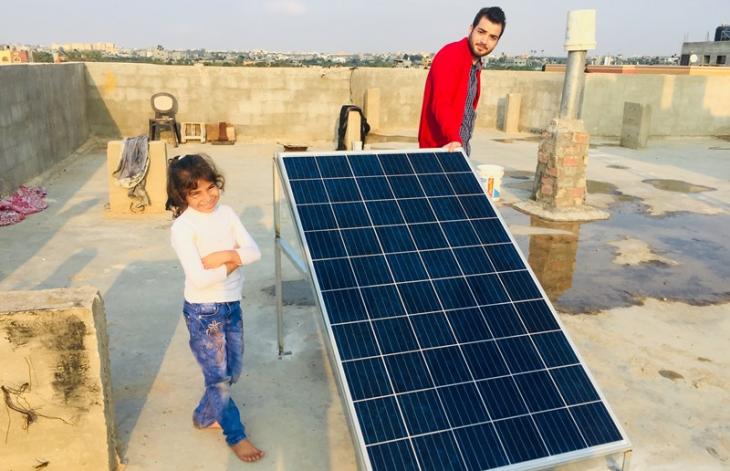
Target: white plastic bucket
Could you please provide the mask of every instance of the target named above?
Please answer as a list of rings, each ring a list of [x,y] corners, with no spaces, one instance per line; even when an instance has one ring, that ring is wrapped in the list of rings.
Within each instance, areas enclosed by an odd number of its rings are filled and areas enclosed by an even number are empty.
[[[485,164],[483,165],[478,165],[478,172],[486,193],[494,200],[498,200],[500,198],[501,190],[501,181],[504,174],[504,169],[502,166]]]

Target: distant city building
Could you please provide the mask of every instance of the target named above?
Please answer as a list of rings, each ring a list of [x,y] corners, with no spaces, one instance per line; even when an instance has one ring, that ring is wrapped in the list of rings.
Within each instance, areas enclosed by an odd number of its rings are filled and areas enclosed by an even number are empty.
[[[508,66],[509,65],[517,67],[523,67],[527,66],[527,58],[523,57],[514,57],[508,62]]]
[[[74,43],[52,44],[52,49],[56,50],[61,49],[68,51],[78,50],[79,51],[98,51],[110,54],[117,54],[119,48],[114,43],[102,42],[97,43]]]
[[[716,30],[714,41],[694,42],[685,42],[682,46],[680,65],[718,66],[722,66],[726,67],[730,66],[730,61],[727,59],[730,58],[730,25],[721,25]]]
[[[21,50],[5,46],[0,48],[0,65],[5,65],[31,62],[32,58],[30,53],[26,50]]]

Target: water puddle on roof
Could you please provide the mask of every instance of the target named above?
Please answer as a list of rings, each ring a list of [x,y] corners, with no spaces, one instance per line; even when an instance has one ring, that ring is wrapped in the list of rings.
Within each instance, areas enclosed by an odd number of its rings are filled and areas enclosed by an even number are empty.
[[[531,226],[526,235],[515,235],[517,242],[549,297],[558,310],[571,313],[589,313],[616,307],[640,304],[642,298],[648,297],[681,301],[696,305],[713,304],[730,300],[730,245],[726,236],[730,231],[730,215],[703,215],[692,213],[674,213],[660,218],[647,215],[639,201],[621,202],[611,209],[611,219],[586,223],[559,223],[547,221],[521,213],[505,204],[498,209],[509,226]],[[617,249],[609,243],[628,238],[644,241],[656,255],[677,261],[676,265],[647,262],[636,265],[620,265],[614,262],[618,254]],[[540,228],[546,229],[542,234]]]
[[[520,180],[524,180],[533,179],[535,172],[533,171],[511,170],[506,170],[504,174],[506,177]]]
[[[591,180],[587,180],[586,184],[588,193],[600,193],[602,194],[617,195],[622,193],[618,191],[618,187],[616,185],[606,182]]]
[[[715,188],[694,184],[680,180],[664,179],[647,179],[642,181],[651,185],[660,190],[684,193],[697,193],[717,190]]]

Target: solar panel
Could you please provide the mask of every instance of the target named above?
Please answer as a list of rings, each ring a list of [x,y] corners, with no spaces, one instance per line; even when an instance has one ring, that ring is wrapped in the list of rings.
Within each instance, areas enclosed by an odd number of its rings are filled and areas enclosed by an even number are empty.
[[[559,319],[462,152],[422,151],[413,152],[337,153],[280,153],[278,162],[319,299],[333,363],[346,402],[355,439],[366,470],[436,470],[533,469],[627,450],[630,444],[561,325]]]

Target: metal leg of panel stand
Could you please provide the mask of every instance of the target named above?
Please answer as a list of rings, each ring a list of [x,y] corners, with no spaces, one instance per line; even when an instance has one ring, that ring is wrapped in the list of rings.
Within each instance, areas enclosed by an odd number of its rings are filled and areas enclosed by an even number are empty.
[[[281,189],[279,176],[277,170],[277,163],[274,157],[273,164],[273,197],[274,215],[275,245],[275,291],[276,303],[278,356],[280,360],[285,355],[292,354],[285,350],[283,327],[283,301],[282,284],[281,247],[280,243],[281,237],[280,206]]]
[[[622,471],[629,471],[630,467],[631,458],[632,454],[632,450],[627,450],[623,455]]]

